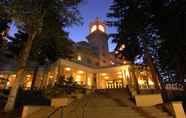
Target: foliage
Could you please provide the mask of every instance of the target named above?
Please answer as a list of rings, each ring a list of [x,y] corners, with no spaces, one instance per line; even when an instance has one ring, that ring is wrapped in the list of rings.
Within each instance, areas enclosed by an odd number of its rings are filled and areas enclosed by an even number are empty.
[[[152,27],[153,25],[151,21],[153,19],[152,15],[149,11],[150,7],[149,8],[150,2],[150,1],[145,0],[139,1],[141,0],[114,0],[112,5],[110,7],[110,11],[108,12],[108,16],[110,19],[110,21],[108,21],[108,25],[116,27],[118,29],[118,33],[114,34],[112,34],[113,38],[113,41],[117,42],[118,46],[117,44],[116,50],[118,50],[122,44],[125,44],[125,49],[121,51],[126,59],[133,61],[137,58],[135,57],[140,57],[144,55],[144,49],[146,44],[146,47],[148,43],[151,43],[155,41],[150,42],[149,38],[153,37],[151,36],[153,35],[148,35],[148,33],[146,29],[150,26]],[[137,21],[136,19],[137,17]]]
[[[11,14],[11,18],[16,21],[17,25],[17,26],[23,33],[27,33],[28,34],[28,38],[24,44],[23,47],[19,53],[19,55],[17,61],[19,65],[17,69],[17,73],[16,74],[17,80],[15,84],[11,90],[7,103],[5,107],[5,111],[10,111],[12,110],[15,103],[15,99],[20,85],[23,79],[24,72],[26,68],[28,62],[32,47],[34,43],[40,36],[45,31],[49,34],[49,33],[53,33],[57,30],[52,30],[53,32],[49,32],[45,30],[53,29],[53,24],[49,26],[45,24],[47,23],[51,23],[51,21],[45,19],[51,18],[49,19],[53,19],[58,22],[58,27],[56,28],[58,29],[57,34],[53,34],[59,36],[59,29],[63,29],[65,27],[70,25],[80,23],[78,22],[82,19],[81,18],[77,9],[77,7],[73,2],[67,5],[66,6],[63,0],[11,0],[5,1],[7,0],[0,0],[0,5],[1,5],[7,8],[7,11]],[[11,96],[16,96],[12,98]],[[57,25],[54,25],[55,28]],[[55,21],[54,24],[56,23]],[[51,37],[54,38],[56,37]]]
[[[78,84],[76,83],[78,82],[75,82],[72,76],[67,78],[64,77],[66,76],[61,76],[55,83],[55,85],[51,87],[46,90],[46,95],[50,97],[58,97],[70,95],[72,93],[74,93],[80,90],[81,91],[85,89],[83,88]]]
[[[116,48],[116,50],[124,43],[126,48],[121,52],[124,56],[132,60],[136,59],[138,57],[144,56],[144,58],[155,58],[157,68],[161,75],[162,79],[167,79],[175,81],[180,80],[183,82],[185,76],[186,58],[185,54],[186,46],[185,39],[186,29],[185,31],[186,4],[185,0],[168,0],[170,1],[162,0],[114,0],[110,8],[108,15],[111,21],[108,21],[108,25],[117,27],[118,33],[113,35],[114,41],[116,41],[118,45]],[[145,52],[149,53],[150,56],[145,57]]]

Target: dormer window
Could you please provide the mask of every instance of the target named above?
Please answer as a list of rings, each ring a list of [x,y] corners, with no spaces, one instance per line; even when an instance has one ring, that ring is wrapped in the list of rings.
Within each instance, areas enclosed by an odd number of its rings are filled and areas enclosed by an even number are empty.
[[[103,25],[99,25],[98,28],[100,31],[105,32],[104,26]]]
[[[93,27],[92,25],[91,32],[91,33],[97,30],[97,26],[95,24]]]

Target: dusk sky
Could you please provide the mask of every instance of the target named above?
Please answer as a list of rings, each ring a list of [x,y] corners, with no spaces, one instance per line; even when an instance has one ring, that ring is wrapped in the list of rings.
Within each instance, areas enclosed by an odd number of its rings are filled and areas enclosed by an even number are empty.
[[[103,21],[105,21],[107,20],[107,16],[106,15],[109,9],[109,7],[112,3],[112,0],[83,0],[83,2],[79,5],[79,9],[82,17],[83,17],[83,24],[79,26],[74,26],[66,28],[66,31],[68,31],[71,39],[76,42],[81,41],[85,41],[86,39],[86,37],[89,33],[89,24],[90,22],[95,20],[97,16],[98,17]],[[11,27],[11,32],[8,34],[13,35],[17,31],[16,28],[15,24],[13,23]],[[115,47],[115,44],[111,43],[111,40],[108,41],[109,47],[110,52],[111,50],[112,52]],[[107,33],[115,32],[115,29],[113,28],[107,27]]]
[[[81,15],[83,18],[83,25],[79,26],[75,26],[67,28],[66,30],[69,32],[70,32],[70,37],[73,41],[77,42],[79,41],[86,40],[86,37],[89,33],[89,25],[90,21],[94,21],[98,16],[101,20],[106,21],[107,19],[106,14],[108,11],[110,4],[111,6],[112,0],[84,0],[79,6],[79,8]],[[111,42],[109,39],[109,50],[112,51],[115,46]],[[107,31],[108,33],[116,31],[113,29],[115,28],[108,28],[107,26]]]

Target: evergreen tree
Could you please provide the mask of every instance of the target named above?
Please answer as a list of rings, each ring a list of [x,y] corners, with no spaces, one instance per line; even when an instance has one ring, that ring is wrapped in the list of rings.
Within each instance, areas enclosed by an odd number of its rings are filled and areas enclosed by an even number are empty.
[[[17,68],[16,77],[17,78],[15,83],[11,90],[7,103],[5,107],[5,111],[9,111],[13,109],[14,108],[15,100],[19,87],[22,85],[24,74],[23,74],[26,68],[26,66],[31,50],[33,44],[36,39],[40,36],[42,31],[46,29],[45,24],[46,23],[45,18],[50,16],[50,14],[54,14],[50,17],[57,20],[59,24],[59,28],[60,26],[62,27],[70,25],[73,23],[77,24],[81,19],[75,5],[80,2],[79,1],[75,2],[72,0],[68,2],[65,4],[66,0],[65,1],[57,0],[13,0],[9,1],[3,0],[1,2],[0,0],[0,4],[6,6],[7,10],[10,12],[12,17],[17,23],[20,27],[22,31],[26,32],[28,34],[28,38],[24,44],[19,55],[20,58],[18,60],[19,67]],[[53,29],[52,25],[49,26]]]

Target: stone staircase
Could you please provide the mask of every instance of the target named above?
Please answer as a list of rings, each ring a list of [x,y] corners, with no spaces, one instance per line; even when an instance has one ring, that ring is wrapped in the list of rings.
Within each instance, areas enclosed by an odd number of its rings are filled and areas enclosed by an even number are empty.
[[[173,118],[172,116],[169,116],[169,114],[161,109],[161,107],[151,106],[153,107],[136,107],[134,103],[129,100],[128,94],[126,89],[119,89],[115,90],[102,90],[90,95],[86,95],[82,98],[78,100],[75,100],[73,103],[66,107],[62,108],[56,109],[52,107],[45,108],[45,110],[37,111],[39,112],[35,113],[26,118]],[[50,117],[49,116],[50,113]]]

